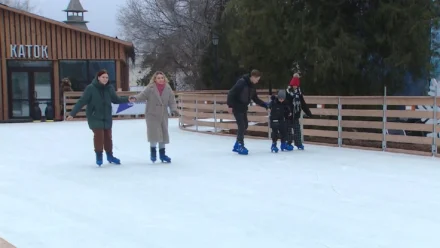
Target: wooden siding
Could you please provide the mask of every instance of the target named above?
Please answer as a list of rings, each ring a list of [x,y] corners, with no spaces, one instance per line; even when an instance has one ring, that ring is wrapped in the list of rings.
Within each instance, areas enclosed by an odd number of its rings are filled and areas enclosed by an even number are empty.
[[[0,14],[2,20],[0,23],[0,30],[5,30],[2,33],[2,52],[2,59],[6,54],[6,59],[18,59],[29,60],[29,58],[11,58],[11,52],[10,45],[33,45],[48,46],[48,52],[49,60],[77,59],[110,59],[126,61],[125,45],[114,42],[106,39],[58,25],[40,20],[24,15],[1,9]]]

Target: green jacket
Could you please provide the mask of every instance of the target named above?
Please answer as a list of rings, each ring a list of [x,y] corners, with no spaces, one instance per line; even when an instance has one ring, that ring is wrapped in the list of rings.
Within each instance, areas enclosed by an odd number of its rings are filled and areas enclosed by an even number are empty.
[[[70,114],[73,118],[86,104],[86,115],[88,123],[90,129],[112,129],[112,107],[111,103],[117,104],[126,103],[128,102],[128,97],[118,97],[112,85],[108,84],[104,85],[98,82],[96,78],[86,87],[82,95],[73,108]]]

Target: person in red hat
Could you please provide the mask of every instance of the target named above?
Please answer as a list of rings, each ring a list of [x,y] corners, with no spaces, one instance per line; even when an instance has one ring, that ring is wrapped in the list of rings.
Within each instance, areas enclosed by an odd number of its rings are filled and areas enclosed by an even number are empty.
[[[295,73],[292,78],[287,89],[286,101],[288,101],[291,109],[292,110],[292,114],[289,118],[287,122],[287,135],[288,137],[287,142],[288,146],[292,147],[292,140],[295,147],[300,150],[304,150],[304,146],[302,142],[301,128],[299,120],[301,117],[301,111],[304,111],[307,116],[311,118],[312,114],[305,101],[302,93],[300,87],[300,75],[297,73]]]

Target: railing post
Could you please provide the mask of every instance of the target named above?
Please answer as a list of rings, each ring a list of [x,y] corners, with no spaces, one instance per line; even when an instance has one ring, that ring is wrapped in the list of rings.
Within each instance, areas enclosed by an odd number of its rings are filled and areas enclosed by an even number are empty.
[[[198,131],[198,95],[196,95],[196,124],[195,122],[196,126],[196,131]]]
[[[341,147],[342,147],[342,112],[341,97],[338,97],[338,146]]]
[[[214,104],[213,108],[214,118],[214,133],[217,133],[217,115],[216,117],[217,108],[216,103],[217,105],[216,99],[216,95],[214,95]]]
[[[66,112],[67,114],[66,109],[66,96],[67,95],[63,94],[63,119],[65,122],[66,118]]]
[[[182,99],[183,95],[179,95],[178,97],[180,98],[178,98],[179,102],[179,111],[180,109],[179,113],[180,111],[179,118],[179,127],[183,127],[183,114]]]
[[[304,130],[303,125],[304,127],[303,122],[303,111],[300,111],[300,122],[301,138],[301,143],[304,143]]]
[[[387,146],[386,135],[387,131],[386,133],[387,114],[387,102],[386,100],[387,90],[385,85],[384,89],[383,106],[383,122],[382,139],[382,150],[385,151],[386,151]]]
[[[438,108],[437,104],[438,90],[438,84],[436,80],[435,81],[435,92],[434,99],[433,118],[433,132],[432,151],[432,155],[435,156],[437,155],[437,140],[438,136],[437,129],[437,123],[438,119],[437,116]]]

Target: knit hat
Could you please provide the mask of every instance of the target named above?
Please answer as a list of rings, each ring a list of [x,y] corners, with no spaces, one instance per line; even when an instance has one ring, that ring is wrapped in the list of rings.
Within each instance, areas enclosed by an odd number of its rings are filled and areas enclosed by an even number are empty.
[[[286,91],[284,90],[279,90],[278,93],[278,98],[285,99],[286,99]]]
[[[300,79],[296,77],[293,77],[295,78],[291,78],[293,79],[291,80],[289,85],[292,86],[300,87],[298,86],[300,86]]]

